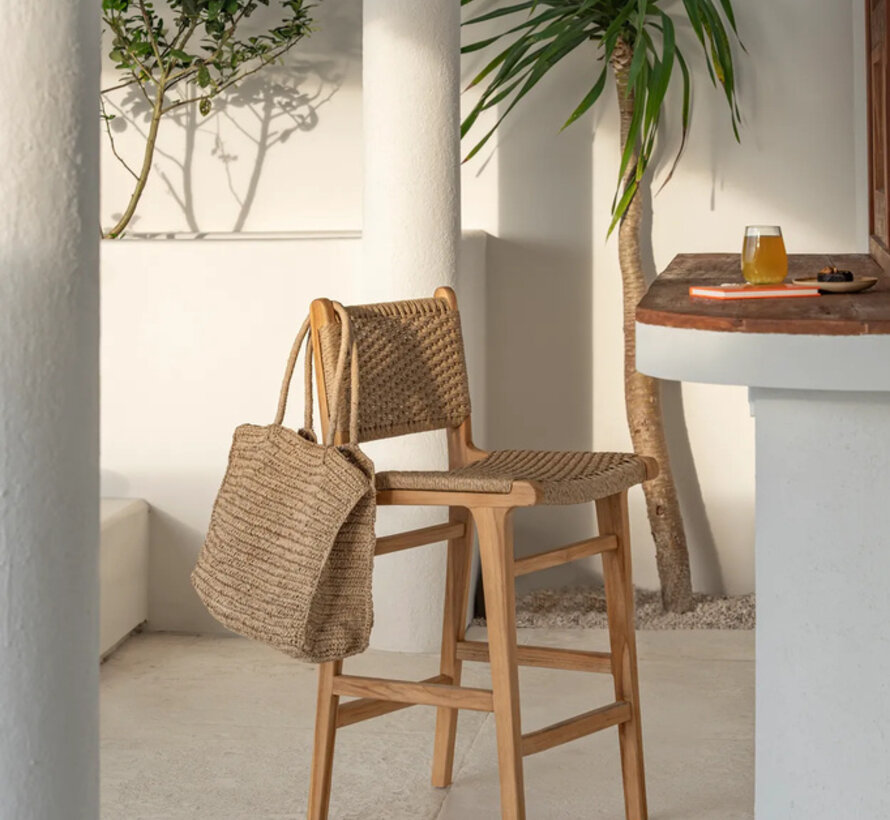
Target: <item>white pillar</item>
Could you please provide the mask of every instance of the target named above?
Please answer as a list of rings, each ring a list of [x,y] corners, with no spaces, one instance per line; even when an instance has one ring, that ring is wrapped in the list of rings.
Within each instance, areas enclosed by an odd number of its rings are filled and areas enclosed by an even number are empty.
[[[0,0],[0,73],[5,79],[0,85],[0,156],[4,162],[0,182],[0,503],[0,816],[20,820],[93,820],[98,817],[98,257],[99,44],[98,3],[62,0],[50,4]]]
[[[362,295],[381,300],[431,294],[437,285],[454,284],[460,231],[459,60],[460,38],[460,3],[449,0],[363,0],[363,48],[364,210]]]
[[[460,4],[455,0],[363,0],[363,50],[364,205],[363,264],[357,297],[366,302],[432,296],[436,286],[455,284],[460,233],[459,74]],[[443,547],[431,546],[379,559],[375,573],[375,631],[371,641],[375,647],[404,651],[431,650],[440,642],[445,556]],[[379,467],[445,467],[444,434],[429,434],[367,447]],[[404,510],[380,510],[378,532],[382,534],[444,520],[439,512]]]

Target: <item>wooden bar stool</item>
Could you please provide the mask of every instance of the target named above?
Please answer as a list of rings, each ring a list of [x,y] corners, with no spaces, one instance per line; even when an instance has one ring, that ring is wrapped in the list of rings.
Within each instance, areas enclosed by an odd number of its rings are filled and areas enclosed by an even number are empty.
[[[657,475],[656,461],[630,454],[574,452],[484,451],[472,445],[469,394],[460,323],[454,291],[439,287],[434,298],[346,308],[357,340],[360,376],[359,439],[364,441],[444,428],[448,439],[449,469],[445,471],[396,471],[377,474],[378,505],[435,505],[449,507],[449,522],[377,539],[376,555],[447,541],[447,572],[440,675],[417,683],[344,674],[342,662],[321,663],[308,815],[311,820],[328,818],[336,729],[417,704],[438,707],[432,768],[432,785],[442,788],[451,784],[458,709],[494,712],[498,750],[502,819],[524,820],[523,757],[613,726],[618,727],[627,820],[647,820],[634,624],[634,611],[626,489]],[[596,554],[602,554],[611,650],[607,653],[516,645],[514,577]],[[531,733],[521,733],[518,665],[612,674],[616,701]],[[518,560],[513,557],[512,510],[543,504],[570,504],[595,501],[600,536]],[[339,321],[329,300],[321,299],[312,303],[311,325],[322,420],[327,418],[340,335]],[[478,529],[489,642],[466,641],[465,632],[474,529]],[[460,686],[462,661],[489,662],[492,690]],[[337,441],[347,439],[348,413],[343,407]]]

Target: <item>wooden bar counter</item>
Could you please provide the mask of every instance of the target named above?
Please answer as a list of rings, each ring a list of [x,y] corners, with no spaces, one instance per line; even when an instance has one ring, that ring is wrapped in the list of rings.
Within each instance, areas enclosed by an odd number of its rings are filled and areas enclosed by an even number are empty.
[[[760,333],[839,335],[890,334],[890,278],[869,255],[793,255],[789,257],[789,278],[814,278],[820,269],[831,264],[860,276],[876,276],[880,280],[873,288],[863,294],[835,294],[821,298],[737,300],[689,299],[689,285],[717,285],[730,282],[741,282],[739,254],[691,254],[678,256],[657,279],[637,308],[637,322],[683,328]]]
[[[772,300],[724,301],[690,299],[689,285],[740,282],[739,254],[678,256],[653,284],[637,310],[637,366],[640,371],[662,379],[746,385],[756,428],[756,586],[757,590],[756,813],[757,820],[867,820],[890,817],[890,277],[867,255],[831,255],[832,265],[880,278],[875,288],[860,294]],[[813,276],[830,261],[828,256],[808,255],[789,257],[791,276]]]

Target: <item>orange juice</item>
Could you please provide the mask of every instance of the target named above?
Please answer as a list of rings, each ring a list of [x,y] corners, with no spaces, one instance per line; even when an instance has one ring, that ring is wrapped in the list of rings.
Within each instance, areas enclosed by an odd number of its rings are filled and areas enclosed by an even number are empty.
[[[784,281],[788,273],[788,265],[787,256],[781,231],[777,228],[749,228],[746,232],[742,254],[742,271],[744,279],[749,283],[759,285],[778,284]]]

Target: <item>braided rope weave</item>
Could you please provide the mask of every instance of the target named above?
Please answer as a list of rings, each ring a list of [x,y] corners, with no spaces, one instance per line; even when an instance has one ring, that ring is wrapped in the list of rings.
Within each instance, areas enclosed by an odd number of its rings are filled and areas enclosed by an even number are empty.
[[[263,641],[295,657],[314,662],[336,660],[366,650],[373,620],[371,584],[375,540],[374,525],[376,506],[373,464],[355,445],[331,446],[341,404],[334,407],[326,445],[317,444],[312,428],[311,377],[311,341],[307,344],[305,428],[297,432],[283,426],[289,385],[308,327],[308,319],[298,334],[287,365],[275,422],[269,426],[243,425],[235,430],[227,470],[213,509],[207,536],[191,579],[199,596],[216,620],[240,634]],[[359,356],[350,340],[348,316],[342,306],[334,304],[345,329],[332,381],[343,395],[347,357],[350,365],[352,396],[359,396],[357,376]],[[349,426],[355,433],[358,418],[350,412]]]
[[[616,494],[647,479],[646,463],[632,453],[507,450],[490,452],[484,459],[450,471],[388,471],[377,474],[377,489],[431,490],[435,491],[509,493],[515,480],[535,481],[541,489],[540,504],[579,504]]]
[[[459,426],[470,414],[470,397],[459,314],[443,299],[433,298],[346,307],[361,362],[358,414],[358,437],[349,440],[361,442],[411,433]],[[335,385],[335,364],[340,348],[340,324],[332,323],[323,327],[319,335],[326,384]],[[347,396],[343,396],[338,407],[339,431],[345,431]]]
[[[470,415],[470,402],[459,315],[446,301],[437,298],[346,307],[361,359],[360,387],[359,442],[458,425]],[[530,480],[540,484],[542,504],[584,503],[622,491],[647,479],[645,462],[633,454],[617,453],[518,451],[495,451],[482,460],[451,471],[389,471],[377,475],[377,489],[395,489],[509,493],[515,480]],[[339,325],[333,322],[321,329],[320,338],[322,361],[330,384],[337,384],[335,369],[341,347]],[[345,418],[345,395],[337,408],[341,418]]]

